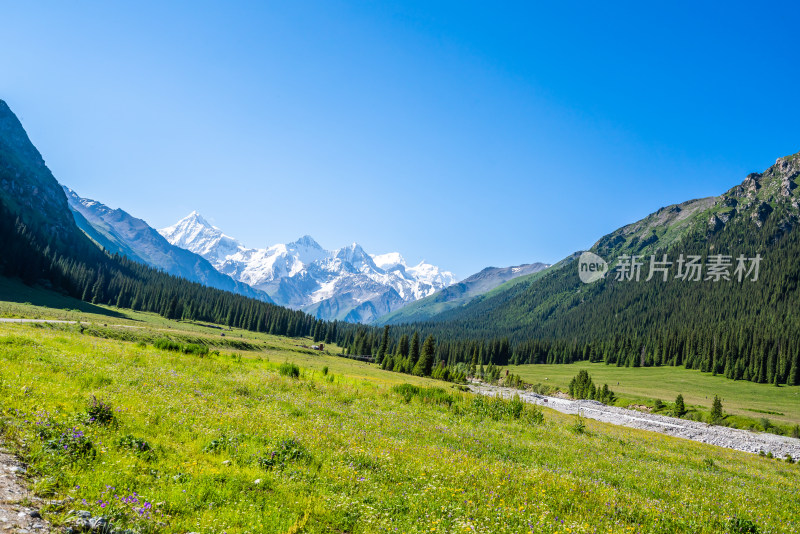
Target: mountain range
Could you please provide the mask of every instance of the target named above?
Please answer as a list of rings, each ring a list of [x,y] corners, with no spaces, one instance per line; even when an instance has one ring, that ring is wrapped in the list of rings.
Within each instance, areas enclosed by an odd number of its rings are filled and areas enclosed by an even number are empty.
[[[288,244],[277,244],[263,249],[249,248],[212,225],[197,212],[193,212],[173,225],[158,231],[172,244],[202,256],[220,272],[267,294],[278,304],[305,311],[319,318],[330,320],[335,319],[353,322],[369,323],[388,313],[450,285],[456,281],[454,274],[424,262],[409,267],[399,252],[377,255],[369,254],[357,243],[334,250],[326,250],[308,235]]]
[[[267,302],[272,302],[268,295],[219,272],[203,257],[171,244],[144,221],[135,217],[120,209],[113,209],[97,201],[79,197],[72,189],[63,186],[69,207],[79,228],[92,240],[111,254],[119,254],[144,264],[160,269],[169,274],[197,282],[207,286],[228,291]]]

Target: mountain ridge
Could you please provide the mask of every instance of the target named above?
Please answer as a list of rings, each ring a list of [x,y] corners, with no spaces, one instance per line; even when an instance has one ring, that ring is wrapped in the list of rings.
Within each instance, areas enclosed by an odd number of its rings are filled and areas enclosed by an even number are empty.
[[[205,259],[196,254],[171,244],[144,221],[131,215],[122,209],[113,209],[98,201],[81,197],[67,186],[62,186],[67,197],[68,204],[80,229],[99,245],[112,254],[116,253],[127,256],[131,259],[162,270],[167,273],[209,286],[267,302],[273,302],[266,293],[258,291],[219,272]]]
[[[455,282],[454,274],[424,262],[410,267],[399,253],[371,255],[356,243],[333,250],[326,250],[307,234],[288,244],[277,244],[261,249],[247,247],[211,224],[197,212],[193,212],[178,222],[159,231],[171,244],[185,248],[204,257],[220,272],[267,293],[276,303],[309,312],[322,319],[335,319],[353,322],[370,323],[378,317],[428,295]]]

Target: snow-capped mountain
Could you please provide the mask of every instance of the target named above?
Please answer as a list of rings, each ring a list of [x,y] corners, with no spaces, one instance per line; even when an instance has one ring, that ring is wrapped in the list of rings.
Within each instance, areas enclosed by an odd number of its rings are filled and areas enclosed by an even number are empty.
[[[309,312],[323,319],[337,319],[355,322],[371,322],[381,316],[454,283],[456,279],[453,274],[423,262],[415,266],[408,266],[398,252],[371,256],[357,243],[332,251],[324,249],[309,235],[288,244],[278,244],[262,249],[248,248],[209,223],[196,211],[173,225],[158,231],[173,245],[184,248],[205,258],[219,271],[268,294],[276,303]]]
[[[68,187],[63,186],[68,204],[78,227],[99,245],[112,254],[117,253],[135,261],[149,265],[174,275],[212,287],[236,293],[267,302],[271,301],[265,292],[258,291],[219,272],[205,259],[197,254],[171,244],[154,229],[141,219],[134,217],[123,210],[111,208],[97,201],[81,197]]]

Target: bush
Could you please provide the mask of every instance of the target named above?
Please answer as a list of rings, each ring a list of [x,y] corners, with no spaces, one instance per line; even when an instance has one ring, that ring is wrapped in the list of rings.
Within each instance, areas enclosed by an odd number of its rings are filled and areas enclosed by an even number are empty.
[[[93,396],[92,400],[87,409],[87,423],[93,424],[97,424],[105,426],[111,426],[116,424],[116,418],[112,407],[108,404],[107,404]]]
[[[70,462],[74,462],[83,459],[92,459],[96,457],[96,450],[91,440],[85,436],[84,432],[77,428],[70,428],[54,434],[52,438],[45,442],[44,446],[45,450],[65,458]]]
[[[422,403],[427,404],[443,405],[449,407],[454,403],[455,399],[442,388],[434,387],[421,387],[408,384],[401,384],[392,387],[392,391],[400,395],[406,403],[410,402],[412,398],[418,398]]]
[[[656,399],[654,402],[653,407],[656,411],[663,409],[665,406],[665,405],[660,399]]]
[[[164,350],[175,351],[180,351],[182,347],[180,343],[163,338],[159,338],[153,342],[153,346],[158,349]]]
[[[571,428],[575,433],[579,434],[583,434],[586,430],[586,426],[584,418],[580,415],[578,415],[574,423]]]
[[[209,351],[208,347],[204,345],[196,344],[189,343],[181,347],[182,352],[186,354],[191,354],[200,356],[204,356],[208,355]]]
[[[478,418],[488,418],[497,421],[505,419],[520,419],[524,408],[524,404],[516,394],[512,400],[506,400],[499,396],[495,397],[488,397],[480,395],[476,395],[473,399],[468,411]]]
[[[734,517],[729,519],[727,526],[727,532],[734,534],[757,534],[759,530],[756,524],[745,518]]]
[[[219,437],[212,440],[203,448],[203,452],[209,452],[214,453],[223,452],[232,452],[237,450],[241,440],[239,435],[230,435],[226,433],[222,433]]]
[[[117,448],[130,450],[136,454],[143,457],[148,460],[154,459],[155,455],[153,450],[149,443],[143,439],[137,438],[131,435],[126,435],[119,439],[117,443]]]
[[[325,376],[327,375],[329,371],[329,367],[328,366],[324,366],[322,370],[322,374]]]
[[[258,459],[258,463],[263,469],[270,470],[276,468],[283,469],[288,462],[303,461],[307,462],[312,460],[312,456],[302,444],[294,438],[289,438],[278,443],[272,452]]]
[[[285,376],[292,378],[299,378],[300,374],[300,368],[295,364],[287,362],[283,362],[279,367],[279,371],[280,375]]]

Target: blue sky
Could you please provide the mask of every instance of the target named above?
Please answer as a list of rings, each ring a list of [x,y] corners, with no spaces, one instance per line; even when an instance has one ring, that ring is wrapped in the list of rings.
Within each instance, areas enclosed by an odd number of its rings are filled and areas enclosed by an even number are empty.
[[[390,2],[4,2],[0,28],[0,95],[18,115],[56,177],[82,195],[125,210],[161,228],[195,210],[249,246],[264,246],[309,234],[330,249],[357,241],[373,254],[399,250],[413,264],[423,258],[464,277],[488,265],[502,266],[535,261],[553,262],[666,204],[720,193],[784,155],[800,151],[800,77],[797,66],[796,5],[744,3]]]

